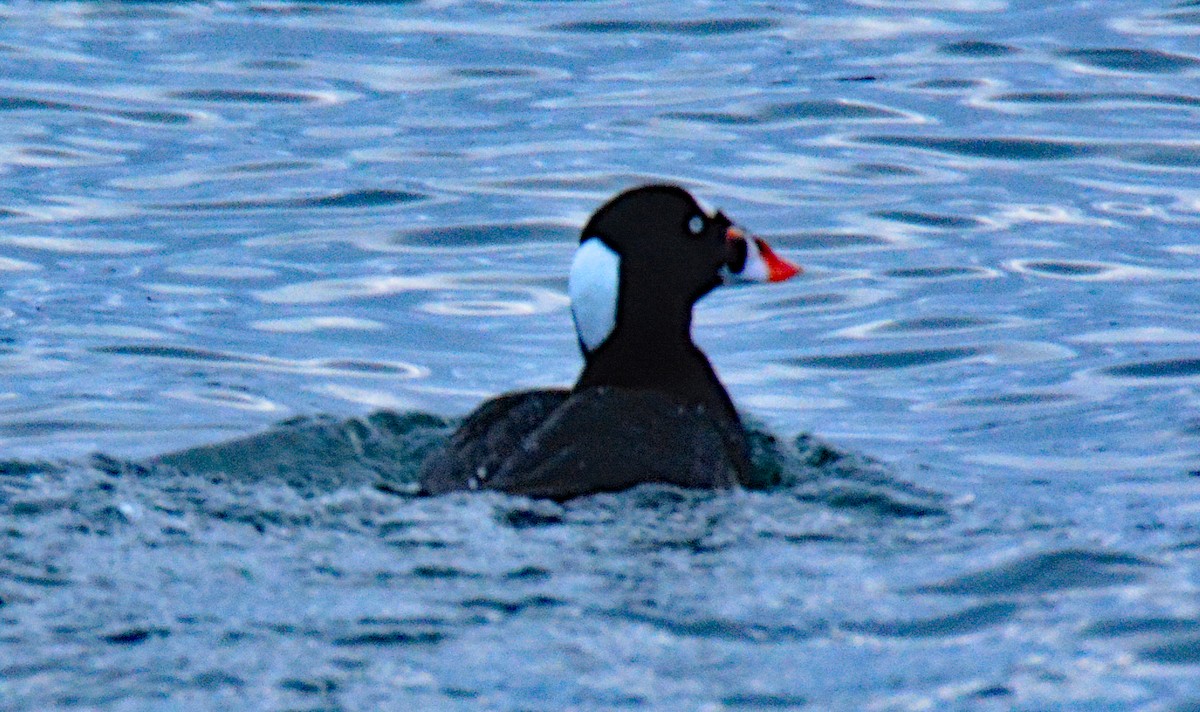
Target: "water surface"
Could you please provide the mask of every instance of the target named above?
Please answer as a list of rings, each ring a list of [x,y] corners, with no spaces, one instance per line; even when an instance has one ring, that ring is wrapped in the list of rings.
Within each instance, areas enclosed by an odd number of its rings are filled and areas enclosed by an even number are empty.
[[[813,5],[575,2],[312,4],[11,3],[0,7],[0,611],[0,696],[6,708],[533,709],[1192,709],[1199,703],[1200,271],[1200,15],[1194,3],[864,0]],[[649,488],[557,505],[491,495],[412,498],[410,482],[423,452],[480,399],[506,390],[571,383],[579,367],[564,281],[579,226],[613,192],[647,180],[681,182],[807,267],[806,277],[777,286],[718,291],[699,306],[695,336],[762,437],[775,436],[785,485],[757,492],[705,493]],[[153,458],[205,446],[169,468]]]

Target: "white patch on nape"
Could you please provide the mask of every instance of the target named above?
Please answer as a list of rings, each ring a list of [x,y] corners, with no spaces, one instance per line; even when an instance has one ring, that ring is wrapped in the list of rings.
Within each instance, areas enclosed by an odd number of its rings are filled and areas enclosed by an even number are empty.
[[[610,336],[616,325],[617,307],[620,273],[620,256],[595,236],[585,240],[576,251],[569,274],[568,290],[572,314],[580,341],[588,352],[594,351]]]

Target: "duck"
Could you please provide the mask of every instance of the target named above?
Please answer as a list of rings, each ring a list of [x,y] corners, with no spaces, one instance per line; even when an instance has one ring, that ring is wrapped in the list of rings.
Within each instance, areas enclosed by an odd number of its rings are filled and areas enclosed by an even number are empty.
[[[732,489],[748,483],[751,465],[746,433],[734,404],[707,357],[692,341],[691,330],[694,304],[721,285],[783,282],[803,272],[800,267],[776,254],[765,241],[745,231],[720,212],[702,205],[691,193],[678,185],[652,184],[627,189],[604,203],[585,223],[569,270],[567,292],[584,367],[573,387],[528,390],[504,394],[482,403],[419,467],[419,491],[430,496],[462,491],[493,491],[561,502],[585,495],[620,491],[648,483],[705,489]]]

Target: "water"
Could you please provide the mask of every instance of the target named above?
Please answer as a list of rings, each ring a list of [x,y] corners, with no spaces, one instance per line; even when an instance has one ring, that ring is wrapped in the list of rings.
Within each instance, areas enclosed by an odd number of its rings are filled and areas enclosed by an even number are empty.
[[[820,4],[528,2],[335,5],[10,3],[0,7],[0,549],[0,708],[563,709],[1196,709],[1200,681],[1200,289],[1200,12],[1195,3],[864,0]],[[698,309],[696,333],[742,410],[783,447],[787,485],[757,492],[709,493],[647,488],[557,505],[492,495],[412,498],[412,472],[452,419],[502,390],[570,383],[580,366],[565,299],[565,274],[581,221],[612,192],[651,179],[681,182],[807,267],[807,276],[778,286],[717,291]]]

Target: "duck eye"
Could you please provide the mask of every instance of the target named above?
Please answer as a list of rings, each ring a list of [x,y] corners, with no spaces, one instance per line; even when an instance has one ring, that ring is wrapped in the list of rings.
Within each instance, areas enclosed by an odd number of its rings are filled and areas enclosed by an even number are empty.
[[[705,225],[704,219],[698,215],[694,215],[689,220],[687,226],[692,235],[699,235],[703,232]]]

